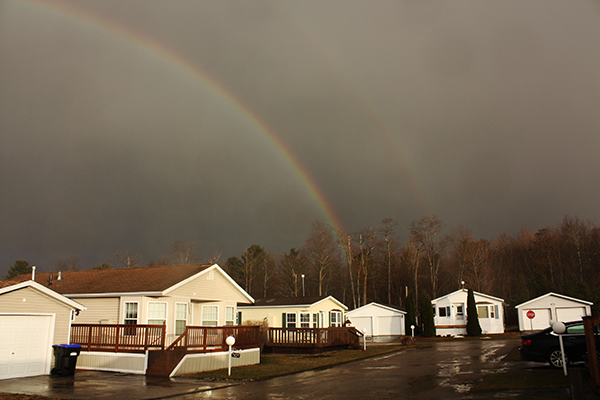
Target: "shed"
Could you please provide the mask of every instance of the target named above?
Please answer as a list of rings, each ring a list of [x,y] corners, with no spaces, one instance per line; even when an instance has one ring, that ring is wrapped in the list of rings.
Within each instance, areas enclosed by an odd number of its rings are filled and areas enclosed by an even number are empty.
[[[82,305],[34,281],[31,280],[9,285],[5,282],[0,282],[0,379],[6,379],[49,374],[51,370],[53,359],[53,350],[52,345],[69,343],[71,323],[76,314],[85,309]]]
[[[592,302],[574,298],[560,294],[550,292],[546,294],[523,303],[516,306],[518,317],[520,331],[533,331],[542,330],[549,327],[551,319],[556,321],[567,322],[581,320],[583,316],[587,316],[591,315],[591,310]]]
[[[396,307],[392,306],[384,305],[373,302],[363,306],[347,312],[346,316],[351,325],[364,332],[367,337],[371,337],[373,342],[389,342],[405,335],[405,318],[406,312]]]

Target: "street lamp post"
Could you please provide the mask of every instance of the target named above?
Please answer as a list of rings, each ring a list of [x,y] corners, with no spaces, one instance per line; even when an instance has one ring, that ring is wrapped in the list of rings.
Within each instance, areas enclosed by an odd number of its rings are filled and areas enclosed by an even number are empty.
[[[235,343],[235,338],[232,336],[228,336],[226,339],[226,343],[229,347],[228,367],[228,376],[232,375],[231,374],[231,368],[232,360],[231,362],[232,356],[232,347]]]

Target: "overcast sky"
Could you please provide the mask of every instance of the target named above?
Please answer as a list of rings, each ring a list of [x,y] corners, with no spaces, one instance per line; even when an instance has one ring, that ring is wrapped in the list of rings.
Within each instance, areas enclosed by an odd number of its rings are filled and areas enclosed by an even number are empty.
[[[405,240],[410,222],[424,215],[436,214],[450,230],[461,224],[486,239],[525,228],[535,230],[558,223],[566,215],[597,221],[600,214],[600,3],[596,1],[288,1],[0,1],[0,275],[19,258],[49,270],[54,263],[76,256],[85,268],[107,260],[118,250],[141,254],[146,262],[167,255],[174,240],[198,243],[204,256],[238,256],[249,246],[257,243],[276,255],[303,244],[314,221],[328,222],[350,231],[378,225],[384,217],[398,220],[397,235]]]

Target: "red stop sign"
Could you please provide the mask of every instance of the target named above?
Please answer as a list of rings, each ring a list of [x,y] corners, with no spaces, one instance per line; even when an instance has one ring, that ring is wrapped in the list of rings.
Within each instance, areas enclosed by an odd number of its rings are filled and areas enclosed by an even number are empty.
[[[535,312],[533,310],[529,310],[526,314],[526,315],[529,319],[533,319],[535,316]]]

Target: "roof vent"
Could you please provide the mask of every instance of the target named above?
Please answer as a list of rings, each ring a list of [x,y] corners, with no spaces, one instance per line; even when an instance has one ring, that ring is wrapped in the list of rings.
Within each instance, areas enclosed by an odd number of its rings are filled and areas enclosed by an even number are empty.
[[[62,271],[59,271],[58,274],[57,281],[63,280],[62,279]]]
[[[32,280],[35,281],[35,273],[36,267],[34,266],[32,266]]]

